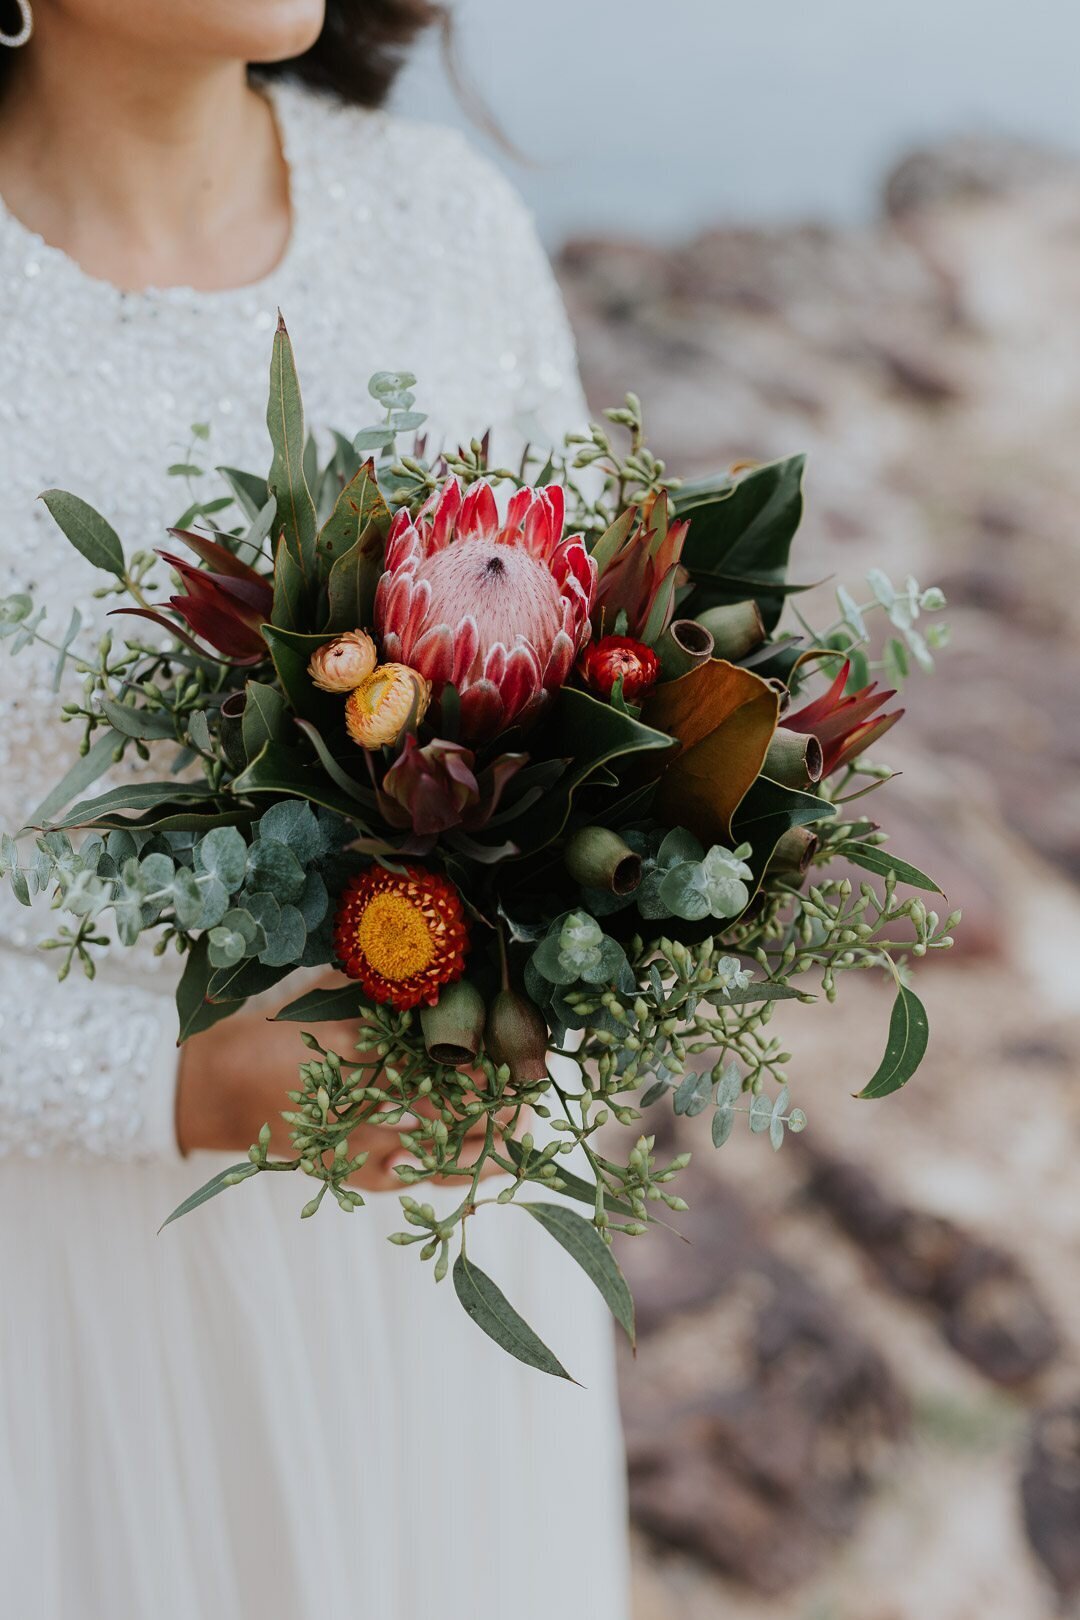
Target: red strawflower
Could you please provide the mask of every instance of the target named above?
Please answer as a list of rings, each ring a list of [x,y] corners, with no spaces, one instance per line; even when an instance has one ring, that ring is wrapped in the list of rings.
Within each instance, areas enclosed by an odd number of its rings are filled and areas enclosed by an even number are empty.
[[[647,695],[659,679],[660,663],[654,651],[642,643],[629,637],[610,635],[588,645],[579,659],[578,671],[586,685],[593,691],[606,699],[610,697],[617,681],[622,678],[622,695],[627,702],[635,702]]]
[[[873,719],[875,712],[897,694],[892,688],[877,692],[875,683],[847,696],[843,695],[850,671],[850,661],[845,661],[834,681],[826,692],[796,712],[784,714],[782,722],[783,729],[816,736],[821,745],[823,757],[822,775],[827,776],[856,757],[889,729],[904,713],[903,708]]]
[[[336,953],[347,975],[360,981],[371,999],[405,1011],[422,1003],[436,1004],[441,986],[461,978],[468,941],[468,929],[460,895],[452,883],[437,873],[410,864],[397,874],[375,864],[346,884],[335,918],[334,935]]]

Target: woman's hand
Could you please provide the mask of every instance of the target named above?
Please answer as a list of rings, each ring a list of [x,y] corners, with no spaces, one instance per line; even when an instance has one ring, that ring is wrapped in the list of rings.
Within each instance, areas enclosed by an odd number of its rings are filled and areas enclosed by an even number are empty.
[[[275,1023],[262,1012],[239,1012],[185,1043],[182,1053],[177,1096],[176,1129],[180,1152],[213,1151],[246,1152],[266,1122],[271,1126],[270,1157],[292,1157],[294,1152],[281,1110],[290,1106],[287,1093],[298,1088],[298,1066],[310,1056],[295,1023]],[[420,1120],[407,1114],[393,1125],[363,1124],[350,1135],[350,1155],[368,1152],[367,1164],[349,1180],[364,1191],[405,1190],[405,1185],[394,1172],[395,1165],[418,1163],[400,1144],[400,1132],[416,1130]],[[356,1049],[357,1025],[346,1022],[318,1025],[321,1044],[348,1059]],[[482,1120],[469,1135],[479,1147],[486,1129]],[[485,1175],[499,1172],[493,1166]]]

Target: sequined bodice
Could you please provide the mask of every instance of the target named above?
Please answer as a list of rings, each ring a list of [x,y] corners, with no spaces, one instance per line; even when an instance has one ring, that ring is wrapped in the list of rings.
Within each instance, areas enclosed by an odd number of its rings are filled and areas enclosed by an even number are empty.
[[[0,210],[0,280],[5,296],[5,337],[0,352],[0,461],[6,503],[0,545],[0,595],[29,591],[48,611],[46,626],[61,634],[77,605],[89,636],[100,633],[106,604],[92,595],[99,579],[58,533],[36,496],[51,485],[73,490],[101,509],[131,550],[155,546],[189,501],[189,490],[167,467],[192,460],[188,423],[210,423],[210,442],[197,445],[202,463],[264,470],[269,457],[264,417],[267,369],[277,306],[283,310],[294,341],[310,425],[354,432],[377,416],[365,384],[376,369],[406,366],[418,376],[417,398],[437,436],[453,442],[491,426],[504,443],[524,435],[551,442],[583,412],[563,308],[529,218],[512,189],[455,132],[343,107],[294,87],[281,87],[273,93],[291,174],[293,232],[285,257],[275,272],[251,287],[208,295],[180,287],[129,295],[95,279]],[[168,966],[149,989],[142,955],[110,964],[100,985],[55,985],[52,967],[33,947],[50,922],[46,911],[27,913],[5,892],[0,899],[0,1149],[43,1152],[59,1146],[91,1151],[153,1152],[146,1120],[158,1103],[146,1099],[173,1030]],[[76,738],[57,721],[60,698],[51,690],[53,656],[43,649],[0,661],[0,827],[17,827],[70,763]],[[40,1054],[29,1074],[25,1056]]]

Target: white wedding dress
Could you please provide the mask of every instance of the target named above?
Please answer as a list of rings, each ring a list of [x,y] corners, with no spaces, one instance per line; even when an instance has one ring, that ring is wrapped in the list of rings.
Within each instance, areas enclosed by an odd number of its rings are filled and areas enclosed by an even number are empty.
[[[624,1486],[607,1311],[568,1256],[523,1214],[490,1208],[477,1217],[469,1249],[586,1388],[522,1368],[481,1333],[413,1255],[384,1241],[402,1223],[396,1197],[381,1194],[348,1219],[333,1208],[302,1224],[294,1178],[258,1177],[156,1236],[162,1217],[223,1162],[210,1155],[181,1160],[173,1136],[176,959],[113,951],[92,986],[75,970],[63,986],[35,942],[57,926],[45,903],[22,910],[4,887],[0,916],[0,1612],[14,1620],[306,1620],[329,1613],[358,1620],[547,1620],[564,1610],[596,1620],[626,1620]],[[0,469],[4,494],[0,595],[31,590],[58,637],[76,604],[96,637],[107,605],[92,597],[99,578],[68,545],[35,497],[50,485],[74,490],[102,509],[132,550],[161,544],[188,497],[166,466],[188,459],[186,424],[211,422],[207,462],[266,470],[265,387],[277,305],[283,309],[295,343],[310,424],[354,431],[376,416],[365,385],[376,368],[411,368],[438,434],[453,442],[489,426],[510,451],[525,433],[550,439],[583,417],[572,344],[559,296],[520,200],[457,134],[280,88],[273,94],[292,177],[294,231],[284,262],[258,285],[209,295],[176,288],[128,296],[93,278],[0,211],[0,273],[5,315],[0,361]],[[0,662],[0,827],[16,829],[69,763],[77,735],[58,724],[50,653]]]

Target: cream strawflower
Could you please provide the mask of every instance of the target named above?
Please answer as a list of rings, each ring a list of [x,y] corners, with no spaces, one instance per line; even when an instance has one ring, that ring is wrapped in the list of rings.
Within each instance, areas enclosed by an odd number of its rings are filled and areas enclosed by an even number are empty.
[[[316,649],[309,662],[308,672],[315,686],[324,691],[332,693],[348,693],[360,685],[375,669],[377,658],[374,642],[366,632],[358,629],[338,636]]]
[[[429,682],[411,668],[397,663],[388,663],[376,667],[350,694],[346,703],[346,725],[352,739],[363,748],[372,749],[397,742],[410,719],[416,725],[423,717],[430,701],[431,687]]]

